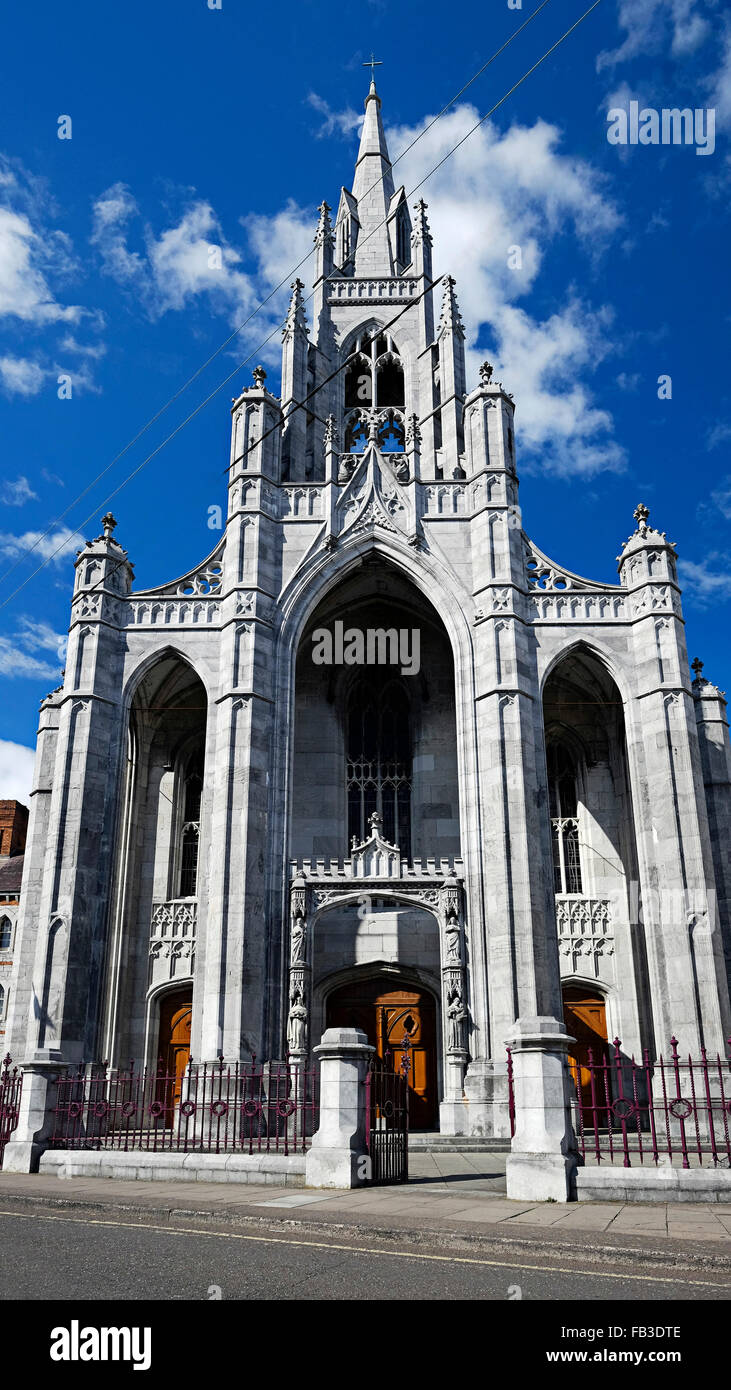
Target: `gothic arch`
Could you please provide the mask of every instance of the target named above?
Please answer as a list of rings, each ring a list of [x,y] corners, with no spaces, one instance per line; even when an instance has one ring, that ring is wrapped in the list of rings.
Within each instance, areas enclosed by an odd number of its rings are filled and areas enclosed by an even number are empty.
[[[448,568],[432,555],[415,556],[414,549],[390,534],[382,533],[366,539],[352,533],[344,538],[336,554],[315,550],[286,586],[280,598],[275,625],[280,667],[283,660],[291,660],[311,616],[327,594],[346,580],[368,552],[372,551],[411,581],[439,616],[449,636],[456,672],[472,686],[472,637],[466,615],[472,598],[457,584]],[[445,591],[450,600],[445,603]]]
[[[178,661],[187,666],[202,684],[209,704],[211,699],[211,679],[209,673],[200,669],[186,652],[172,644],[167,644],[143,655],[127,675],[122,693],[122,707],[127,718],[129,715],[133,700],[142,681],[159,662],[168,659]]]
[[[274,767],[270,795],[270,825],[274,850],[268,894],[270,920],[277,938],[283,998],[288,946],[289,828],[287,812],[293,779],[295,676],[297,652],[306,627],[322,600],[354,572],[364,557],[371,552],[409,581],[435,612],[445,629],[450,646],[454,671],[454,710],[456,725],[459,821],[463,852],[479,862],[482,839],[481,812],[478,799],[467,795],[480,776],[474,697],[475,679],[472,633],[467,615],[471,608],[471,598],[437,556],[416,551],[391,533],[381,532],[371,537],[349,537],[333,552],[315,548],[284,589],[275,616],[274,644],[278,655],[274,683],[279,696],[273,714]],[[482,876],[474,875],[467,884],[466,914],[468,921],[480,922],[484,912]],[[480,979],[485,945],[478,932],[473,945],[476,974]],[[272,1024],[272,1045],[278,1045],[277,1024]]]
[[[151,986],[147,992],[145,1002],[144,1056],[149,1067],[154,1067],[158,1062],[156,1041],[158,1036],[160,1021],[160,1006],[165,997],[187,987],[193,989],[194,979],[192,975],[182,975],[158,985]]]
[[[281,694],[274,713],[275,766],[272,787],[272,825],[280,820],[289,801],[288,791],[291,787],[296,657],[306,625],[322,601],[353,573],[365,554],[372,550],[413,584],[441,620],[450,642],[454,673],[454,701],[457,739],[460,798],[460,822],[468,842],[480,832],[472,822],[479,812],[463,793],[469,779],[477,775],[477,746],[474,709],[474,677],[472,637],[465,614],[469,606],[468,597],[457,589],[449,572],[431,557],[417,561],[413,550],[384,534],[365,541],[356,537],[345,542],[335,554],[315,552],[290,582],[281,597],[275,625],[277,660],[275,687]],[[283,888],[286,882],[286,833],[284,834]],[[444,602],[445,590],[452,600]]]
[[[627,706],[630,694],[625,673],[617,660],[616,654],[603,643],[593,636],[589,638],[583,637],[568,641],[567,644],[552,654],[540,677],[540,695],[542,700],[547,682],[558,666],[568,657],[574,654],[584,654],[595,659],[605,670],[610,679],[614,682],[622,699],[623,706]]]
[[[372,889],[373,895],[385,900],[411,908],[417,908],[426,912],[433,916],[438,926],[440,921],[439,912],[436,907],[416,896],[409,896],[387,887],[387,880],[382,888],[380,883],[376,889]],[[311,919],[313,933],[322,916],[332,909],[359,903],[362,899],[364,890],[362,886],[351,893],[341,893],[333,900],[323,904],[311,913]]]

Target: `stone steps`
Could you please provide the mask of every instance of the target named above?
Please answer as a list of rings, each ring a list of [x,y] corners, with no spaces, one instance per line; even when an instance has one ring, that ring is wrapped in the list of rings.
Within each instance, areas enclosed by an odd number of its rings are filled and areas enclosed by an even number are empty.
[[[510,1140],[506,1138],[487,1138],[468,1136],[443,1135],[437,1132],[410,1132],[408,1139],[409,1152],[418,1153],[496,1152],[510,1152]]]

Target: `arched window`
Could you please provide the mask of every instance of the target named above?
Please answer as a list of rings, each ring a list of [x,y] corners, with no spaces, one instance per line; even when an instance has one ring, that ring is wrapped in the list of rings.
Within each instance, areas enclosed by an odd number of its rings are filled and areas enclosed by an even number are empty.
[[[194,897],[197,890],[200,812],[203,782],[203,760],[201,751],[191,756],[187,764],[182,792],[183,819],[180,836],[179,879],[178,896],[183,897]]]
[[[575,764],[567,748],[562,743],[551,743],[547,750],[549,797],[552,832],[554,877],[554,890],[556,894],[581,894],[583,890],[579,846],[578,801]]]
[[[378,427],[378,445],[382,452],[403,452],[405,443],[405,422],[403,412],[405,405],[404,372],[398,349],[389,334],[374,328],[361,333],[352,346],[344,371],[345,447],[348,452],[363,452],[368,440],[368,425],[374,414]]]
[[[5,1019],[6,997],[5,987],[0,984],[0,1020]]]
[[[357,681],[348,701],[346,733],[347,751],[348,843],[364,841],[370,835],[369,818],[375,811],[382,817],[382,835],[389,843],[396,844],[405,858],[411,858],[411,786],[412,770],[410,705],[403,682],[375,675]]]
[[[5,951],[10,951],[12,944],[12,924],[10,920],[7,916],[3,916],[0,920],[0,950]]]

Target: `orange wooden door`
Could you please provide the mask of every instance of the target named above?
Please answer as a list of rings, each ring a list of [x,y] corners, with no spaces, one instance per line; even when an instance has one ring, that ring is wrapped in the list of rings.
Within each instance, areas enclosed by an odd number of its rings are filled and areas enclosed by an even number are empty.
[[[576,988],[564,990],[564,1018],[566,1029],[576,1040],[569,1053],[569,1065],[583,1108],[588,1109],[592,1104],[589,1065],[589,1050],[595,1062],[603,1062],[607,1052],[607,1029],[605,1000],[598,994]],[[601,1084],[597,1078],[597,1104],[602,1102]]]
[[[400,1069],[404,1052],[404,1039],[408,1037],[409,1077],[409,1124],[412,1129],[431,1129],[436,1121],[435,1009],[431,997],[420,992],[390,991],[376,1000],[378,1027],[378,1049],[380,1057],[390,1053],[395,1071]]]
[[[166,1122],[172,1124],[174,1111],[180,1101],[184,1075],[190,1059],[190,1048],[192,1013],[192,1002],[189,991],[176,991],[163,997],[160,1007],[160,1039],[159,1056],[162,1061],[164,1071],[169,1079],[165,1088]]]
[[[338,1027],[359,1027],[383,1060],[388,1053],[395,1070],[401,1067],[403,1037],[408,1034],[411,1067],[409,1074],[409,1124],[412,1129],[432,1129],[437,1122],[436,1013],[432,996],[416,990],[394,989],[392,982],[379,978],[344,986],[328,998],[327,1025]]]

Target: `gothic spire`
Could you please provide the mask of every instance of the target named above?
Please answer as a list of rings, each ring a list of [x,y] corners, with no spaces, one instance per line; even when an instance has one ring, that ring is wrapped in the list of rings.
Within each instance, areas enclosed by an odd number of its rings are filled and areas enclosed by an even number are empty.
[[[375,81],[371,80],[370,90],[365,102],[365,114],[351,195],[357,203],[358,235],[356,250],[356,275],[393,274],[392,254],[386,222],[395,190],[390,160],[381,115],[381,102],[376,90]]]

